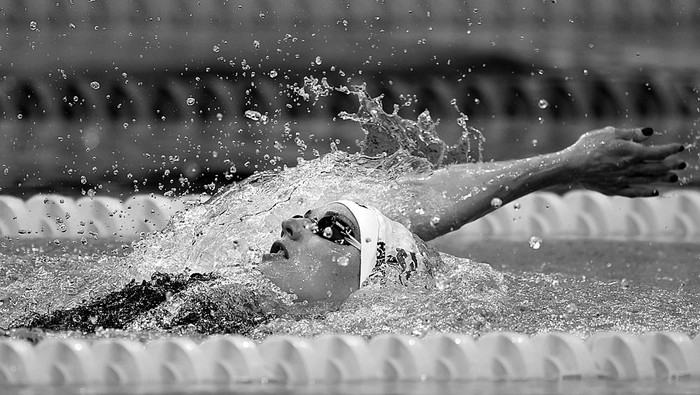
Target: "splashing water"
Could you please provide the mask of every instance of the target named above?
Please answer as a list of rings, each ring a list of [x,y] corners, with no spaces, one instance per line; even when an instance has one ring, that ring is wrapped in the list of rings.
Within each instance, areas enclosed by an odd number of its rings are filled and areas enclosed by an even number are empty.
[[[458,124],[463,130],[460,140],[455,146],[448,146],[438,135],[436,129],[440,121],[434,121],[427,110],[418,115],[417,121],[405,119],[398,115],[400,105],[395,105],[393,113],[389,114],[383,111],[382,96],[371,98],[368,94],[364,85],[337,88],[338,91],[356,95],[360,103],[360,110],[355,115],[342,112],[338,115],[341,119],[359,122],[365,134],[365,138],[360,146],[362,154],[370,156],[390,155],[400,150],[404,150],[412,156],[425,159],[428,167],[435,168],[456,163],[479,162],[483,161],[483,143],[485,139],[480,131],[467,125],[468,117],[460,112],[460,116],[457,120]],[[472,140],[477,140],[476,153],[472,152]]]

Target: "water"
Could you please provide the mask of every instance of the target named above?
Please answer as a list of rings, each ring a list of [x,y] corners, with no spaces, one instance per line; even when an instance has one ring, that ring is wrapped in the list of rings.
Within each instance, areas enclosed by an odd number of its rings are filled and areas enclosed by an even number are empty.
[[[694,281],[683,282],[681,273],[691,273],[700,253],[696,246],[682,246],[687,255],[668,259],[679,269],[668,276],[680,286],[667,288],[662,282],[633,278],[638,269],[633,263],[617,277],[606,276],[604,270],[588,273],[586,265],[572,263],[571,247],[545,240],[536,240],[537,249],[525,239],[506,266],[507,256],[477,255],[478,244],[472,250],[452,251],[475,260],[442,255],[443,265],[433,279],[418,278],[407,285],[375,284],[358,290],[339,308],[294,303],[294,297],[272,284],[254,268],[279,234],[281,220],[341,198],[369,203],[411,228],[411,213],[418,213],[409,184],[402,182],[407,174],[420,176],[453,161],[472,162],[479,159],[478,144],[482,137],[466,127],[463,140],[453,148],[444,144],[435,133],[437,125],[426,112],[413,122],[383,111],[379,98],[370,98],[361,87],[347,91],[360,98],[360,112],[343,116],[361,123],[367,134],[362,153],[350,154],[337,150],[319,159],[300,162],[299,166],[259,174],[224,191],[205,204],[194,205],[177,215],[169,227],[133,242],[102,246],[57,240],[26,246],[7,239],[1,255],[0,327],[9,328],[39,325],[59,332],[12,330],[7,333],[16,336],[75,336],[149,339],[175,333],[196,336],[213,333],[239,333],[258,340],[275,333],[311,336],[326,332],[349,333],[370,337],[387,331],[421,336],[434,332],[456,332],[476,335],[495,330],[509,330],[532,334],[557,329],[585,336],[599,330],[615,330],[638,333],[654,330],[674,330],[694,335],[699,331]],[[447,222],[429,200],[419,211],[430,220],[431,227],[445,226]],[[125,303],[131,293],[146,292],[152,304],[141,306]],[[595,265],[605,247],[594,247],[574,256],[586,257]],[[679,245],[668,244],[650,249],[650,253],[679,251]],[[531,266],[518,264],[527,254],[537,254]],[[105,318],[111,310],[119,313],[117,318]],[[624,257],[623,253],[612,258],[612,264]],[[492,252],[505,251],[498,245]]]

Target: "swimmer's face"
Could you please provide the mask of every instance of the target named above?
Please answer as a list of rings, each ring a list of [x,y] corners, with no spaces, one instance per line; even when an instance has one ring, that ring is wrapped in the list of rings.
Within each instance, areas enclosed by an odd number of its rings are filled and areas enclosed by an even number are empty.
[[[345,236],[349,234],[356,240],[360,240],[359,227],[353,215],[343,204],[332,203],[320,208],[308,211],[304,216],[296,216],[283,222],[281,239],[273,243],[270,253],[264,255],[262,263],[258,267],[269,279],[283,290],[296,294],[300,300],[312,302],[321,301],[342,302],[353,292],[359,288],[360,263],[361,255],[358,248],[348,243]],[[347,231],[342,230],[347,226]]]

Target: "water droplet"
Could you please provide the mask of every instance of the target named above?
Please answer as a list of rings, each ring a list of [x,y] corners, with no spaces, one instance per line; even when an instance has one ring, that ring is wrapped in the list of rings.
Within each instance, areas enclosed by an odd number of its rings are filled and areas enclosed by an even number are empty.
[[[100,88],[100,83],[97,81],[92,81],[90,84],[90,86],[91,88],[96,90]]]
[[[546,109],[549,105],[548,101],[544,99],[540,99],[538,103],[538,107],[541,109]]]
[[[348,265],[350,260],[349,259],[348,257],[344,256],[337,258],[337,264],[344,267]]]
[[[278,74],[276,70],[271,70],[269,74],[271,78],[273,78],[277,77]]]
[[[191,97],[189,97],[186,99],[186,103],[189,107],[190,106],[194,105],[196,101],[195,98]]]
[[[435,216],[431,218],[430,223],[431,226],[436,227],[440,222],[441,218],[439,216]]]
[[[496,197],[497,198],[493,198],[490,203],[493,208],[499,208],[501,207],[503,203],[501,199]]]
[[[303,139],[302,139],[297,136],[295,138],[295,144],[299,147],[300,151],[305,151],[307,147],[307,146]]]
[[[216,117],[218,121],[222,121],[223,119],[223,115],[222,113],[218,113],[217,112]]]
[[[262,116],[259,112],[252,110],[246,110],[244,114],[246,118],[247,118],[251,119],[255,121],[259,121],[260,120]]]
[[[532,249],[536,250],[540,248],[542,243],[542,239],[536,236],[531,236],[529,240],[529,245]]]

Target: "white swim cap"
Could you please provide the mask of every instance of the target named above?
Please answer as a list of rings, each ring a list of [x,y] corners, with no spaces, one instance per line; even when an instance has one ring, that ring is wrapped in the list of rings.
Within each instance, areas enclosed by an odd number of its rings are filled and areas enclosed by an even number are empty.
[[[340,203],[349,209],[357,221],[362,240],[358,240],[361,245],[361,261],[359,282],[360,286],[370,275],[377,262],[378,247],[383,244],[385,256],[399,256],[399,250],[403,250],[406,254],[413,255],[414,259],[419,259],[420,252],[413,235],[405,226],[388,218],[376,208],[359,204],[349,200],[340,200],[335,203]]]

